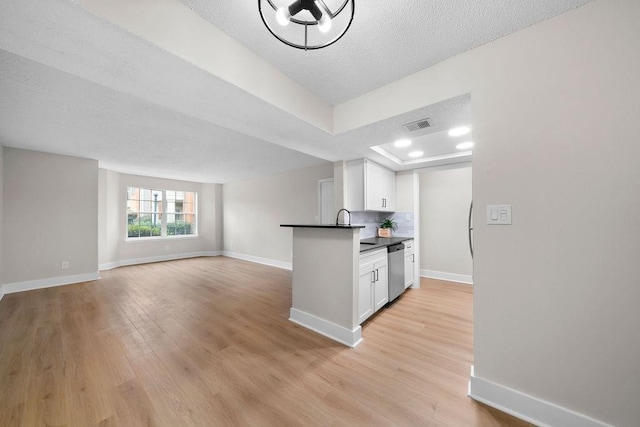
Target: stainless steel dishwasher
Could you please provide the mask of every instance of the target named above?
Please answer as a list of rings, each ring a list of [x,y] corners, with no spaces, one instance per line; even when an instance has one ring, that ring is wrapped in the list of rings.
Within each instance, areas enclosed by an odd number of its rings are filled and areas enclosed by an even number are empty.
[[[405,247],[403,243],[397,243],[399,244],[394,244],[387,247],[388,255],[388,297],[390,303],[405,291],[404,262],[404,249]]]

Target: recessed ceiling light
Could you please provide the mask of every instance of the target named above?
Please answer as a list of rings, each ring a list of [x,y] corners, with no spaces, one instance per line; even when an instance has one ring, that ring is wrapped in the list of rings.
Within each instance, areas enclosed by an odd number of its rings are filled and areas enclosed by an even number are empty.
[[[460,150],[463,150],[472,148],[474,144],[472,141],[468,141],[456,145],[456,148]]]
[[[467,126],[462,126],[460,127],[452,128],[448,133],[449,136],[454,137],[461,136],[466,134],[470,132],[470,128]]]
[[[406,147],[410,146],[412,143],[410,140],[406,139],[401,139],[403,140],[399,140],[394,143],[395,147],[400,147],[398,148]]]
[[[408,153],[409,157],[415,158],[423,156],[424,152],[422,151],[413,151],[413,152]]]

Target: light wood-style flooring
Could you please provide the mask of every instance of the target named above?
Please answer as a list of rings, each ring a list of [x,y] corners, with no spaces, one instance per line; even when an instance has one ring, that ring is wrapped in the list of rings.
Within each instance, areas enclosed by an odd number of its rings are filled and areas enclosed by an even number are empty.
[[[364,342],[353,350],[287,321],[291,300],[291,272],[224,257],[192,259],[120,268],[102,273],[100,281],[7,295],[0,302],[0,426],[388,426],[526,426],[523,422],[466,397],[472,354],[472,286],[423,279],[421,289],[409,289],[397,303],[379,313],[363,327]]]

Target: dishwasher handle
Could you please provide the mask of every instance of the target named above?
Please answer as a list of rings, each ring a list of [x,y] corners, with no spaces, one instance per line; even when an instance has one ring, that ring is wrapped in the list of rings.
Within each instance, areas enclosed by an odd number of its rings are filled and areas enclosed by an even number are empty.
[[[387,247],[388,254],[389,253],[391,253],[399,251],[403,251],[405,249],[405,245],[402,243],[397,243],[399,244],[394,244]]]

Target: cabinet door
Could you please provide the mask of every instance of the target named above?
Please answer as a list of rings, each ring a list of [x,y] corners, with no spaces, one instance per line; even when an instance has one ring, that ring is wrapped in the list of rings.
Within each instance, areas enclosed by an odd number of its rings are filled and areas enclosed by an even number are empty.
[[[365,162],[365,178],[366,182],[365,201],[365,206],[366,210],[370,210],[379,211],[384,210],[383,203],[383,187],[385,186],[382,168],[376,164],[371,162]]]
[[[414,276],[415,272],[414,265],[414,253],[405,254],[404,270],[405,274],[405,289],[412,285],[414,282]]]
[[[352,211],[362,211],[367,209],[365,202],[366,197],[364,189],[365,189],[365,170],[364,159],[347,162],[346,172],[347,190],[345,197],[346,208]]]
[[[405,246],[405,252],[404,250],[405,258],[404,262],[405,282],[405,289],[412,285],[415,279],[415,265],[414,244],[414,240],[407,240],[402,242]]]
[[[388,301],[388,274],[387,263],[380,265],[376,264],[376,279],[377,279],[374,283],[374,311],[376,311],[386,304]]]
[[[385,211],[391,212],[395,211],[396,203],[395,172],[366,159],[360,159],[347,162],[347,184],[346,207],[351,210],[361,211],[359,210]]]
[[[395,172],[387,169],[380,168],[378,172],[380,175],[381,194],[379,195],[381,196],[383,205],[382,210],[385,211],[395,211],[396,191]]]
[[[358,293],[359,297],[358,316],[358,323],[361,323],[374,313],[373,298],[372,292],[373,288],[374,272],[371,265],[359,269],[359,284]]]

